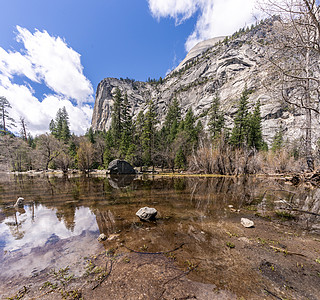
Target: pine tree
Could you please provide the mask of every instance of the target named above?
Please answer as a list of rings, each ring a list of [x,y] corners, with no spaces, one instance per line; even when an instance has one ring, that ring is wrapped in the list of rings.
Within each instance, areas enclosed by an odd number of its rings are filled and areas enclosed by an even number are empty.
[[[112,116],[111,126],[111,130],[115,145],[119,146],[121,139],[122,131],[122,127],[121,116],[122,110],[123,100],[121,92],[119,88],[117,88],[114,97],[114,102]]]
[[[57,135],[56,129],[56,125],[53,119],[50,121],[49,128],[49,130],[52,135],[56,137]]]
[[[121,135],[120,149],[123,156],[126,156],[129,149],[130,147],[132,152],[133,136],[133,125],[132,118],[130,110],[130,106],[128,101],[127,94],[124,95],[122,110],[121,117],[121,126],[122,130]]]
[[[258,101],[256,105],[253,113],[249,118],[248,139],[247,143],[249,147],[254,148],[258,150],[260,150],[263,148],[264,144],[262,133],[261,115],[260,110],[260,102]]]
[[[209,111],[209,121],[208,125],[209,127],[209,131],[213,140],[215,140],[220,137],[225,122],[223,113],[220,110],[220,100],[218,96],[219,95],[216,95],[213,100],[212,104]]]
[[[49,125],[49,129],[52,135],[59,140],[66,142],[70,139],[71,135],[69,127],[69,117],[65,107],[58,109],[55,120],[51,120],[51,121]]]
[[[137,162],[140,166],[142,169],[143,157],[143,131],[145,119],[145,117],[142,111],[140,111],[136,119],[134,126],[134,142],[136,146],[137,152],[137,158],[136,156]]]
[[[174,163],[176,168],[180,169],[184,169],[186,165],[186,158],[184,153],[181,147],[180,147],[175,157]]]
[[[237,148],[239,148],[244,147],[247,143],[247,138],[248,134],[249,126],[250,115],[248,111],[248,100],[249,96],[251,93],[250,89],[249,91],[245,86],[245,88],[241,95],[239,105],[234,121],[234,126],[231,134],[230,141],[231,145],[232,145]]]
[[[181,109],[178,102],[176,98],[175,98],[170,106],[169,106],[167,114],[165,118],[164,126],[164,134],[166,135],[166,139],[168,143],[172,143],[175,138],[178,131],[179,124],[181,120]]]
[[[88,138],[89,141],[93,144],[95,143],[95,139],[94,134],[92,127],[90,127],[86,134]]]
[[[192,108],[189,108],[185,117],[184,122],[184,129],[187,139],[187,143],[191,146],[192,146],[197,142],[198,136],[198,131],[195,125],[195,122],[196,120],[192,110]]]
[[[9,109],[11,108],[10,102],[4,96],[0,96],[0,125],[1,131],[5,134],[7,134],[8,127],[13,126],[15,121],[14,120],[12,117],[10,117],[8,110]]]
[[[283,134],[283,129],[281,125],[280,127],[275,134],[273,138],[273,140],[271,146],[271,150],[274,152],[281,149],[282,148],[284,143]]]
[[[61,136],[61,140],[65,142],[68,142],[71,136],[71,134],[69,126],[69,117],[65,107],[63,107],[62,110],[62,121]]]
[[[154,160],[153,162],[153,156],[155,149],[156,123],[157,125],[156,112],[155,106],[154,104],[152,100],[148,102],[148,109],[145,115],[144,124],[143,123],[142,143],[144,152],[143,157],[144,163],[149,166],[154,164]]]

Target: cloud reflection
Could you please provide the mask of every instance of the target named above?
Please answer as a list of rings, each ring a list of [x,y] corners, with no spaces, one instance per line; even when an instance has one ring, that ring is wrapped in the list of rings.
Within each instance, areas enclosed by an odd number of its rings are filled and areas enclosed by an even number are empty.
[[[72,231],[66,227],[63,221],[61,221],[57,218],[55,209],[49,209],[42,205],[40,205],[35,208],[35,216],[33,221],[32,218],[32,207],[25,207],[27,213],[23,214],[17,213],[17,217],[18,225],[15,224],[15,217],[11,216],[5,219],[0,225],[0,244],[4,251],[12,251],[21,250],[29,252],[32,248],[45,246],[44,245],[48,242],[52,241],[52,236],[54,235],[56,239],[64,239],[79,235],[84,231],[98,231],[98,227],[95,215],[91,212],[89,208],[83,207],[77,208],[75,215],[75,226]]]

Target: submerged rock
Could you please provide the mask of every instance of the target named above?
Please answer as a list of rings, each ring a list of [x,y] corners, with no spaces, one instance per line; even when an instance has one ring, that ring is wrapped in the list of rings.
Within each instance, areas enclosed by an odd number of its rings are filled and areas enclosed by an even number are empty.
[[[135,174],[136,172],[134,168],[127,162],[123,160],[116,159],[116,160],[111,161],[108,166],[108,170],[110,174]]]
[[[247,228],[254,227],[254,222],[246,218],[241,218],[241,224],[245,227]]]
[[[143,207],[145,208],[140,208],[136,213],[137,216],[142,220],[147,221],[154,220],[156,215],[157,215],[157,210],[155,208]]]
[[[23,208],[24,206],[24,198],[20,197],[19,197],[14,205],[14,207],[19,208]]]
[[[103,233],[99,235],[98,240],[100,242],[107,240],[107,236]]]

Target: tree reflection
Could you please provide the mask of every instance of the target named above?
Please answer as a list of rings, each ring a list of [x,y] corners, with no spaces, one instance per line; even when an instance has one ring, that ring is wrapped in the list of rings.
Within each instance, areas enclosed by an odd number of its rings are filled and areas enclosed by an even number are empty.
[[[31,221],[35,223],[35,214],[39,205],[54,210],[59,221],[63,222],[68,230],[73,231],[75,227],[75,215],[78,208],[83,207],[89,207],[96,217],[100,232],[108,234],[127,228],[136,221],[135,212],[140,208],[144,206],[156,207],[164,217],[171,217],[176,220],[190,216],[194,219],[204,220],[206,218],[222,219],[230,216],[230,210],[226,209],[230,204],[236,209],[245,210],[251,208],[257,210],[257,214],[264,215],[269,215],[277,210],[285,210],[290,212],[290,207],[283,204],[282,199],[291,204],[296,210],[291,212],[295,217],[295,225],[299,224],[309,230],[319,230],[320,198],[320,189],[302,186],[298,187],[289,186],[280,181],[271,180],[267,178],[247,177],[199,177],[195,176],[185,177],[116,176],[99,178],[77,177],[50,178],[46,176],[38,177],[17,176],[9,178],[6,182],[1,184],[2,191],[0,201],[0,223],[6,222],[15,238],[22,238],[24,233],[21,218],[24,213],[8,208],[10,199],[15,199],[19,196],[25,196],[26,200],[33,199],[29,204]]]
[[[22,229],[22,225],[25,221],[26,220],[21,220],[19,223],[19,216],[20,216],[25,213],[25,209],[21,208],[20,209],[14,212],[14,221],[8,221],[5,223],[9,228],[11,235],[17,240],[22,239],[24,236],[25,232],[24,230],[20,230]]]

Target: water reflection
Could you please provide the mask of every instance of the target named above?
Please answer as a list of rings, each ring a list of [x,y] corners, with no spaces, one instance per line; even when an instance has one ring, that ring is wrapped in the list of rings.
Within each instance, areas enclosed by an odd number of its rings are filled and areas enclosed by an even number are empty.
[[[128,234],[127,239],[143,238],[142,230],[155,230],[150,239],[166,240],[169,244],[162,247],[170,248],[177,237],[177,233],[181,232],[181,238],[187,239],[192,237],[200,242],[206,238],[197,228],[198,224],[215,223],[233,217],[234,213],[228,208],[231,204],[234,210],[254,210],[258,215],[275,217],[275,211],[289,211],[295,218],[287,220],[293,226],[299,226],[309,231],[320,232],[319,222],[320,204],[320,189],[315,188],[287,186],[284,182],[251,177],[230,178],[224,177],[216,178],[194,177],[157,177],[113,176],[109,178],[64,177],[60,178],[50,177],[7,176],[0,179],[0,266],[4,267],[5,253],[10,252],[40,255],[35,249],[61,247],[64,241],[71,242],[71,238],[77,238],[77,246],[82,253],[88,250],[88,242],[91,246],[97,244],[96,239],[99,233],[110,234],[124,232]],[[156,207],[159,212],[159,218],[156,224],[140,224],[134,213],[142,206]],[[24,196],[26,204],[23,210],[15,210],[12,206],[19,196]],[[7,265],[8,271],[13,265]],[[51,265],[51,259],[46,262]]]
[[[88,207],[81,207],[76,209],[72,217],[74,225],[71,231],[69,222],[65,222],[59,218],[59,214],[56,210],[47,208],[43,205],[39,204],[33,213],[33,207],[27,206],[25,208],[25,213],[21,213],[17,212],[6,218],[4,220],[0,225],[0,238],[3,251],[16,251],[22,249],[25,251],[29,251],[33,248],[43,246],[51,240],[53,235],[54,235],[56,239],[63,239],[79,235],[86,230],[93,231],[97,231],[98,229],[95,216]]]
[[[136,177],[136,175],[118,175],[110,174],[108,177],[109,184],[114,188],[118,189],[126,187],[131,185],[133,181]]]

